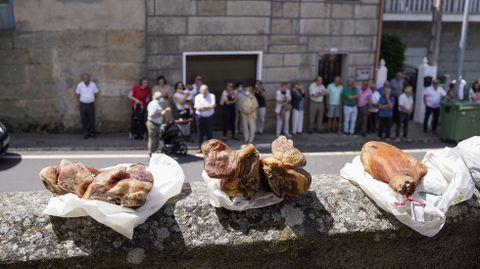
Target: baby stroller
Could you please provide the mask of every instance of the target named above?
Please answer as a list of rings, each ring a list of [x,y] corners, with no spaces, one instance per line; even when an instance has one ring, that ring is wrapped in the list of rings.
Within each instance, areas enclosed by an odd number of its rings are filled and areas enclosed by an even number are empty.
[[[164,144],[163,145],[160,152],[170,155],[174,153],[181,155],[187,155],[188,149],[187,145],[185,143],[185,139],[182,133],[177,125],[173,120],[169,122],[161,125],[160,130],[160,138]]]
[[[145,110],[141,108],[141,104],[137,104],[135,108],[135,109],[132,110],[131,122],[131,126],[129,134],[129,137],[132,141],[133,139],[138,140],[140,139],[145,141],[146,137],[145,114]]]

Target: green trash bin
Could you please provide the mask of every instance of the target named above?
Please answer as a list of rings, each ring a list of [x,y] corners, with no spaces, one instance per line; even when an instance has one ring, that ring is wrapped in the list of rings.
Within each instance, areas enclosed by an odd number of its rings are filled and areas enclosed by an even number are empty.
[[[440,135],[441,139],[459,141],[469,138],[476,135],[480,135],[480,103],[464,102],[446,102],[442,104],[440,114],[441,120]]]

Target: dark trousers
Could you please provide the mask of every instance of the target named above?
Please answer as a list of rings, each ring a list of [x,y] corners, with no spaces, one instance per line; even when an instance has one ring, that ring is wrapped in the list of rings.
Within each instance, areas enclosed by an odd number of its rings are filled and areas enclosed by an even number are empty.
[[[369,112],[368,121],[368,132],[371,133],[376,133],[378,129],[377,120],[378,122],[378,112]]]
[[[95,104],[94,102],[90,103],[84,103],[80,102],[80,112],[81,122],[83,130],[85,136],[93,135],[95,131]]]
[[[392,126],[395,125],[396,129],[396,136],[399,137],[398,134],[399,133],[401,128],[400,117],[400,113],[398,103],[398,96],[395,96],[395,101],[393,109],[393,115],[391,120],[391,124]]]
[[[223,112],[223,136],[226,137],[229,130],[231,131],[232,137],[235,135],[235,119],[236,115],[234,106],[228,106],[224,105],[222,108]]]
[[[366,106],[360,107],[358,107],[358,114],[356,124],[356,132],[360,132],[363,136],[364,135],[367,133],[367,128],[369,112],[368,110],[369,108],[367,104]]]
[[[438,120],[440,112],[440,108],[434,108],[427,106],[426,105],[425,115],[423,125],[423,131],[426,132],[428,131],[428,123],[430,115],[433,113],[432,126],[432,130],[435,132],[438,124]]]
[[[401,125],[403,130],[403,137],[406,138],[408,134],[408,124],[410,119],[410,115],[404,112],[399,111],[399,125]],[[396,131],[396,136],[397,138],[400,137],[400,128],[397,128]]]
[[[390,138],[391,122],[392,121],[391,117],[378,117],[379,123],[378,133],[378,137],[382,138],[383,136],[383,134],[385,134],[385,138]]]
[[[198,115],[196,115],[197,134],[198,136],[197,138],[198,146],[201,147],[203,140],[204,136],[206,136],[207,140],[211,139],[213,136],[212,131],[213,133],[213,116],[207,117],[201,117]]]

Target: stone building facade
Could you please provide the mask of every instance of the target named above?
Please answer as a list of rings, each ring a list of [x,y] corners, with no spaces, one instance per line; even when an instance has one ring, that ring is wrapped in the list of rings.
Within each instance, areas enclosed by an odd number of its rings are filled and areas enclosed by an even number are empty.
[[[406,58],[409,65],[418,66],[421,62],[422,57],[427,55],[429,44],[429,38],[431,31],[431,22],[407,21],[402,22],[394,21],[396,22],[385,21],[383,24],[383,32],[395,33],[399,35],[407,46]],[[458,51],[461,29],[461,22],[443,22],[442,26],[441,47],[438,68],[439,76],[450,75],[451,80],[455,78],[456,74]],[[469,29],[464,61],[464,78],[469,82],[480,79],[480,21],[469,22]]]
[[[345,79],[349,77],[360,79],[371,78],[373,74],[378,18],[379,0],[353,0],[349,1],[317,0],[306,1],[294,0],[277,1],[197,0],[73,0],[66,1],[47,0],[31,1],[17,0],[14,7],[16,27],[14,31],[5,31],[0,34],[0,86],[0,119],[16,129],[74,131],[79,130],[78,102],[73,92],[82,72],[89,72],[98,83],[101,91],[97,104],[97,129],[103,132],[129,130],[130,112],[126,95],[141,76],[145,75],[153,82],[158,75],[164,75],[170,82],[189,80],[185,75],[185,55],[190,52],[223,53],[250,51],[260,52],[257,60],[261,64],[256,77],[262,79],[269,93],[269,106],[266,113],[273,119],[272,107],[274,91],[281,81],[299,80],[305,88],[319,71],[319,62],[323,56],[334,53],[341,58],[341,74]]]

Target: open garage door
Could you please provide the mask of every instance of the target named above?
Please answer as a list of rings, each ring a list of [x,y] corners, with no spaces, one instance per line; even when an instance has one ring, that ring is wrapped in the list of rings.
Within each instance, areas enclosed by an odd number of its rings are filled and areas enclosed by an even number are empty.
[[[231,81],[235,83],[240,81],[247,85],[254,85],[255,79],[262,79],[258,71],[261,64],[261,53],[255,52],[248,54],[223,54],[220,55],[204,53],[184,53],[184,79],[185,83],[193,83],[195,75],[202,75],[204,83],[208,85],[211,93],[215,94],[217,103],[219,104],[221,94],[228,82]],[[214,130],[221,130],[223,125],[221,111],[221,107],[217,105],[214,118]]]

